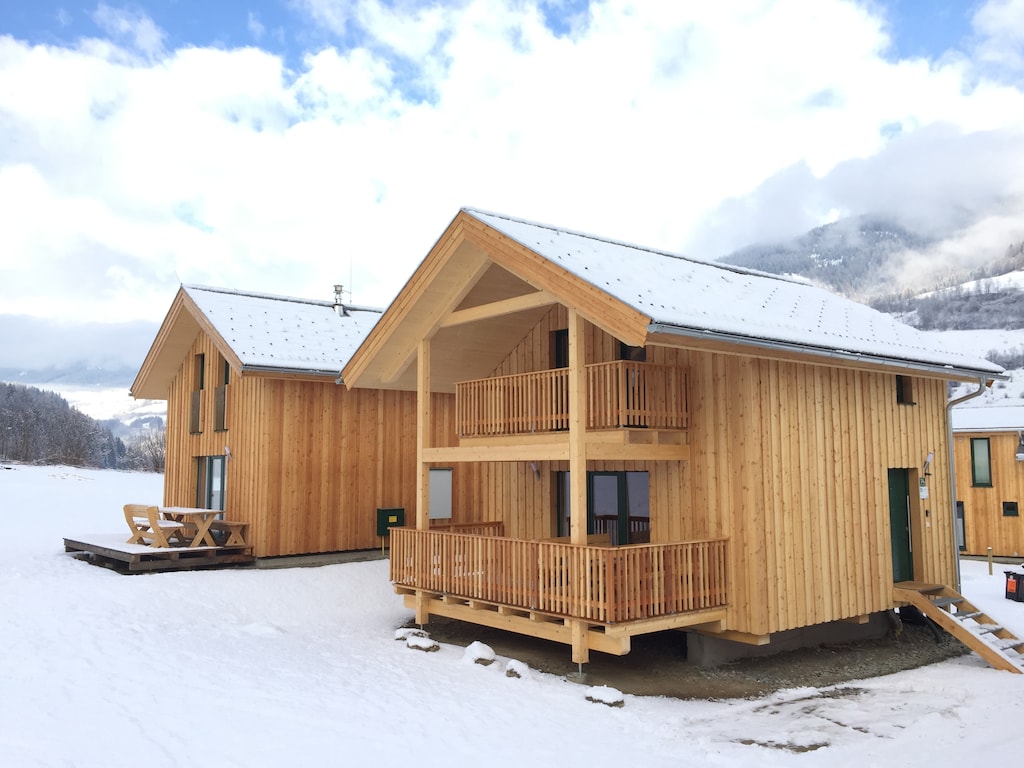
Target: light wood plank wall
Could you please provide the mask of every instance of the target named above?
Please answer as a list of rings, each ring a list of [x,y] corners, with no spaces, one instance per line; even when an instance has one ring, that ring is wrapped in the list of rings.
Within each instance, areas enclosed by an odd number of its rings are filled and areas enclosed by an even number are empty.
[[[213,372],[221,370],[222,358],[209,338],[200,333],[171,386],[168,402],[168,451],[164,504],[191,506],[195,504],[196,456],[224,455],[224,445],[230,446],[231,457],[226,466],[225,517],[249,522],[256,557],[379,548],[382,540],[376,536],[376,508],[401,507],[411,516],[415,508],[415,393],[377,390],[348,390],[329,381],[315,381],[232,374],[227,395],[227,432],[213,432]],[[189,435],[189,403],[194,386],[192,368],[195,354],[206,354],[207,385],[202,397],[202,434]],[[454,396],[434,395],[434,444],[454,445]],[[470,499],[477,490],[474,466],[455,467],[453,496]]]
[[[648,361],[687,367],[690,392],[690,462],[590,462],[587,468],[649,471],[653,543],[722,536],[730,537],[731,579],[730,629],[761,635],[892,608],[888,484],[888,467],[910,470],[916,578],[950,584],[955,579],[946,452],[944,380],[913,377],[916,406],[895,403],[895,375],[685,349],[649,347]],[[494,510],[484,518],[505,520],[507,536],[544,539],[555,534],[554,471],[568,468],[556,462],[538,462],[539,479],[526,462],[483,465],[480,492],[471,505]],[[493,373],[500,376],[550,367],[550,332],[565,326],[565,308],[556,307],[532,330]],[[589,326],[587,363],[617,359],[619,342],[593,326]],[[927,452],[936,453],[928,480],[929,498],[921,501],[916,487]]]
[[[954,436],[955,468],[957,483],[957,495],[964,505],[966,554],[987,555],[989,546],[995,556],[1024,557],[1024,517],[1003,517],[1003,501],[1017,502],[1019,515],[1024,515],[1024,463],[1014,459],[1019,440],[1016,432],[976,433],[957,432]],[[976,487],[972,485],[971,456],[971,438],[988,438],[991,458],[992,487]]]

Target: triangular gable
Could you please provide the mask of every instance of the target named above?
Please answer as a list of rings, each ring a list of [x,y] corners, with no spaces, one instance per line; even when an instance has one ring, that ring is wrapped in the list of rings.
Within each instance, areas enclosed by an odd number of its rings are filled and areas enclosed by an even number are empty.
[[[206,333],[237,376],[254,375],[324,378],[338,378],[341,368],[380,317],[380,310],[361,307],[347,307],[339,313],[331,302],[310,300],[195,286],[181,286],[131,389],[131,394],[136,398],[166,399],[170,384],[199,333]]]
[[[459,212],[387,310],[381,320],[343,370],[342,376],[349,386],[415,390],[415,359],[420,339],[432,338],[433,384],[434,391],[454,391],[454,382],[488,376],[513,346],[555,303],[573,307],[590,322],[629,344],[643,344],[651,317],[630,307],[519,242],[500,233],[468,209]],[[472,322],[472,335],[464,330]]]
[[[926,335],[866,306],[799,281],[728,265],[706,262],[472,209],[463,209],[453,220],[343,371],[348,386],[415,390],[415,356],[420,339],[431,338],[432,381],[435,391],[452,391],[455,381],[486,377],[546,308],[556,303],[572,307],[593,324],[630,345],[658,344],[732,351],[861,367],[913,370],[949,378],[1000,377],[1003,369],[982,359],[949,351]],[[459,321],[477,321],[473,334],[459,333]],[[492,316],[503,307],[508,315]],[[499,285],[511,286],[502,296]]]

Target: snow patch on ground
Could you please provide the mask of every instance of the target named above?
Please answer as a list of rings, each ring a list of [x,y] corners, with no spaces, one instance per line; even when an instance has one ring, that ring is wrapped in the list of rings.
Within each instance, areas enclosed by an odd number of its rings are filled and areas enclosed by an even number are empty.
[[[62,537],[96,531],[127,536],[120,505],[161,499],[162,477],[143,473],[18,466],[0,473],[0,648],[0,765],[97,767],[222,765],[249,767],[338,763],[381,766],[512,766],[556,764],[598,766],[790,766],[947,765],[1018,762],[1024,748],[1021,724],[1024,676],[991,670],[974,654],[900,674],[829,687],[791,690],[752,700],[691,701],[625,695],[622,709],[586,702],[587,687],[499,658],[489,668],[465,663],[465,649],[441,643],[436,653],[410,653],[404,645],[415,634],[397,635],[414,617],[389,586],[387,561],[356,562],[315,568],[220,570],[125,576],[86,564],[63,552]],[[1024,604],[1004,599],[1004,566],[963,561],[963,592],[1001,623],[1024,636]]]

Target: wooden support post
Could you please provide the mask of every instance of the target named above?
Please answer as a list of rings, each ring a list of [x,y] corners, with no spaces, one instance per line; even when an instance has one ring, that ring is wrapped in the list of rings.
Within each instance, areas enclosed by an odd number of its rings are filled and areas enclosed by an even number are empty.
[[[572,662],[580,664],[589,663],[589,645],[588,630],[587,626],[584,622],[576,620],[570,620],[572,656]]]
[[[587,509],[586,486],[587,477],[585,432],[586,426],[585,320],[571,307],[568,313],[568,343],[569,359],[568,374],[569,436],[569,483],[570,539],[573,544],[583,545],[587,544]]]
[[[417,490],[416,529],[421,530],[429,530],[429,502],[430,498],[429,479],[429,469],[424,455],[431,446],[431,401],[430,338],[420,340],[418,348],[417,371]]]
[[[423,591],[417,591],[415,598],[415,620],[418,625],[424,625],[428,623],[429,619],[429,597]]]

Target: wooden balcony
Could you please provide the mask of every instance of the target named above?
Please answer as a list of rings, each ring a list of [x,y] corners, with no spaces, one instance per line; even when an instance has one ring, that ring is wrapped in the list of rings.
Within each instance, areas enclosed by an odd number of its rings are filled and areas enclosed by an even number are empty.
[[[569,426],[568,368],[550,370],[461,382],[456,385],[456,419],[460,437],[496,436],[567,430]],[[681,430],[687,427],[686,370],[670,366],[628,361],[616,361],[586,366],[587,414],[587,429],[597,430],[630,427],[671,430]]]
[[[727,539],[716,539],[665,544],[647,544],[618,547],[574,545],[559,541],[531,541],[484,535],[398,528],[391,529],[391,579],[396,588],[430,593],[604,625],[638,621],[725,607],[728,600],[726,571]]]

